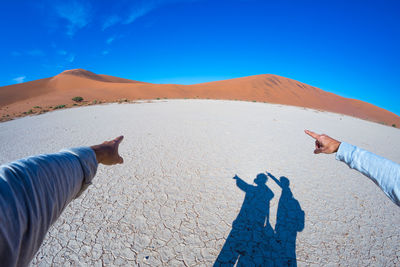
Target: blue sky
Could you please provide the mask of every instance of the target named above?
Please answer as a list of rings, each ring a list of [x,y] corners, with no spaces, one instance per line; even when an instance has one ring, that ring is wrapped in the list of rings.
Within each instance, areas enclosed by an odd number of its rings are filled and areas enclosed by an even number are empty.
[[[203,0],[135,0],[103,1],[87,0],[53,1],[49,0],[27,1],[2,1],[0,12],[0,49],[0,86],[54,76],[65,69],[82,68],[98,73],[148,82],[190,84],[260,74],[275,74],[294,79],[343,96],[367,101],[400,115],[400,88],[399,84],[400,70],[400,1],[327,1],[309,1]]]

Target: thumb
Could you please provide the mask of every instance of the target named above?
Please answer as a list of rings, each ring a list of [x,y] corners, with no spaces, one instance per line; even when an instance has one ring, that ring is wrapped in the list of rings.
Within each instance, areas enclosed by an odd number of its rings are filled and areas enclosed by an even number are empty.
[[[124,139],[124,135],[123,137],[122,135],[118,137],[113,140],[114,142],[114,146],[116,150],[117,158],[117,162],[118,164],[122,164],[124,162],[123,158],[119,155],[118,149],[119,151],[119,146],[123,139]]]
[[[317,148],[314,150],[314,154],[319,154],[323,152],[322,149],[323,148]]]

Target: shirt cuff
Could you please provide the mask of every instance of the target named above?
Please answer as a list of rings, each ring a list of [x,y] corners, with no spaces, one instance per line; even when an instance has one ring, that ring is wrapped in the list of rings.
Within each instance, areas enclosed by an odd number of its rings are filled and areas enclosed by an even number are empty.
[[[353,153],[356,148],[356,147],[352,145],[345,142],[341,142],[341,143],[336,154],[336,159],[341,161],[347,163],[351,162]]]
[[[87,189],[90,184],[92,184],[92,180],[96,174],[98,163],[96,157],[96,155],[92,148],[88,147],[79,147],[75,148],[64,149],[60,152],[68,152],[74,155],[78,158],[81,165],[84,176],[83,178],[81,190],[78,192],[75,198],[77,198]]]

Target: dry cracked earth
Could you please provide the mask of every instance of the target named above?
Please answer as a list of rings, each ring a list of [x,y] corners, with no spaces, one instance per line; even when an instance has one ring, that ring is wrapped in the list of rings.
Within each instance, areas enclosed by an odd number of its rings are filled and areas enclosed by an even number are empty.
[[[368,179],[335,159],[333,155],[313,155],[313,140],[302,132],[307,128],[319,132],[323,132],[391,159],[400,163],[400,130],[341,115],[300,108],[269,104],[232,101],[190,100],[169,100],[145,103],[101,105],[58,111],[38,116],[24,118],[0,124],[0,164],[34,154],[55,152],[65,147],[96,144],[121,134],[125,137],[120,149],[125,161],[123,165],[110,167],[100,166],[93,183],[83,195],[71,203],[50,230],[41,248],[32,262],[32,266],[231,266],[324,266],[395,266],[400,264],[400,210]]]

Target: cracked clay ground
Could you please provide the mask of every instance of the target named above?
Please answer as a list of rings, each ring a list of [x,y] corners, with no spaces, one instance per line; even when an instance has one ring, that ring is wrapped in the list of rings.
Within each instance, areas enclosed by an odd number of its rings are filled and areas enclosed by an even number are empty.
[[[300,108],[260,103],[202,100],[169,100],[146,103],[101,105],[59,111],[32,117],[28,117],[0,124],[0,164],[33,154],[55,152],[65,147],[96,144],[121,134],[125,136],[120,151],[126,163],[108,168],[100,165],[92,186],[78,199],[71,203],[50,230],[41,248],[32,262],[32,266],[207,266],[237,263],[244,266],[272,266],[295,264],[302,266],[396,266],[400,265],[400,210],[368,179],[335,159],[333,155],[313,155],[313,141],[302,132],[307,128],[354,144],[400,163],[400,130],[393,128],[341,115]],[[277,182],[271,178],[264,184],[265,175],[261,175],[253,182],[257,175],[266,171],[270,172]]]

